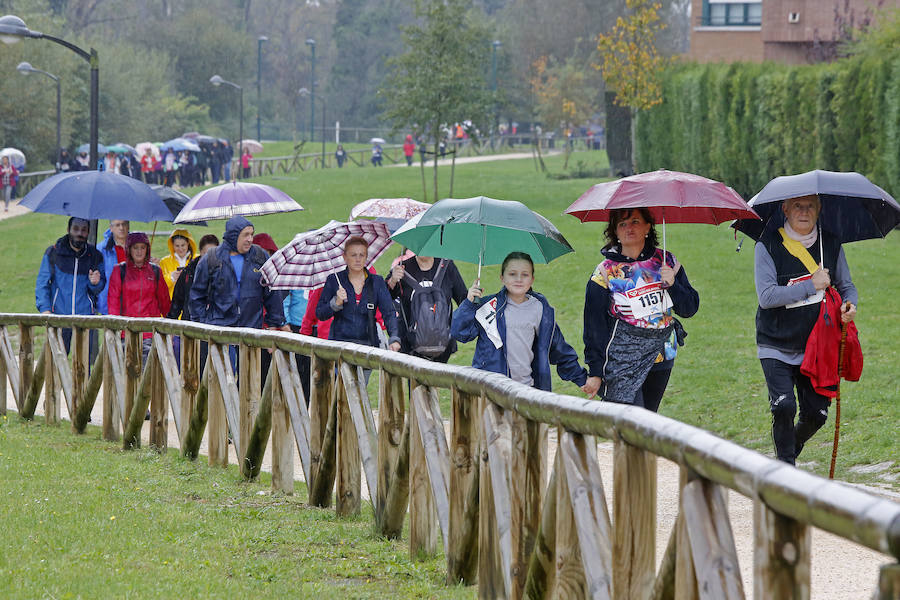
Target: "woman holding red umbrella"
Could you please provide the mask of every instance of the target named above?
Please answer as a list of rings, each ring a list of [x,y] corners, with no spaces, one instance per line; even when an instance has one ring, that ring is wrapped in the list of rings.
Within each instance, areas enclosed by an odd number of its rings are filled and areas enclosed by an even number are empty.
[[[691,285],[682,266],[672,254],[658,247],[654,218],[647,208],[610,210],[609,224],[605,231],[607,243],[601,250],[604,259],[597,267],[587,284],[584,311],[584,331],[585,359],[590,374],[585,387],[590,397],[599,392],[603,400],[640,406],[652,411],[657,411],[673,368],[677,345],[683,344],[684,330],[672,312],[682,317],[691,317],[698,311],[699,295]]]

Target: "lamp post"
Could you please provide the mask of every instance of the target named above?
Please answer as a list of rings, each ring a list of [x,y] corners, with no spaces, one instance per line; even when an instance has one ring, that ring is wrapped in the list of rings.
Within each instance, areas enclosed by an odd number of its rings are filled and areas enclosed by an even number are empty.
[[[13,15],[6,15],[0,18],[0,41],[8,45],[16,43],[25,38],[46,39],[70,49],[89,63],[90,69],[90,170],[96,170],[98,157],[97,153],[99,136],[98,131],[99,62],[97,51],[93,48],[88,52],[71,43],[56,37],[39,32],[30,30],[22,19]],[[90,220],[89,243],[96,244],[97,230],[97,220]]]
[[[239,147],[238,152],[239,166],[242,155],[243,127],[243,88],[238,84],[225,80],[219,75],[215,75],[210,78],[210,83],[217,87],[224,84],[239,90],[240,103],[239,124]],[[240,168],[235,171],[236,178],[239,178],[240,174]]]
[[[325,99],[320,97],[319,99],[322,104],[322,127],[321,162],[322,168],[325,169],[325,156],[326,136],[325,136],[326,120]],[[309,96],[311,105],[314,103],[315,98],[310,90],[304,87],[303,87],[298,90],[298,95],[304,97]]]
[[[258,41],[257,89],[257,141],[261,141],[261,119],[260,115],[261,111],[261,70],[262,68],[261,61],[262,43],[268,41],[268,36],[259,36]]]
[[[310,47],[311,55],[311,67],[310,84],[309,93],[312,100],[315,96],[315,53],[316,43],[314,39],[309,38],[304,42]],[[309,125],[310,133],[310,141],[314,141],[314,101],[311,100],[310,105],[310,121]]]
[[[32,73],[38,73],[47,76],[55,81],[56,85],[56,171],[59,172],[61,164],[61,95],[60,78],[48,72],[34,68],[29,62],[22,62],[17,66],[17,70],[24,75]]]
[[[495,132],[498,128],[497,93],[497,50],[501,47],[502,43],[498,40],[494,40],[492,43],[492,88],[493,110],[493,121],[491,131],[491,148],[494,149],[494,138]]]

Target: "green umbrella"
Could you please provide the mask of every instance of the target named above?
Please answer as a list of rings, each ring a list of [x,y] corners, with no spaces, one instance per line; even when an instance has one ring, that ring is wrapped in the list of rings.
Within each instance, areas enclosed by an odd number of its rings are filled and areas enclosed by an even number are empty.
[[[556,258],[574,250],[552,223],[520,202],[498,200],[481,196],[472,198],[441,200],[409,221],[394,233],[392,238],[419,255],[450,259],[479,264],[478,277],[480,281],[481,266],[500,264],[511,251],[527,252],[534,262],[546,264]]]

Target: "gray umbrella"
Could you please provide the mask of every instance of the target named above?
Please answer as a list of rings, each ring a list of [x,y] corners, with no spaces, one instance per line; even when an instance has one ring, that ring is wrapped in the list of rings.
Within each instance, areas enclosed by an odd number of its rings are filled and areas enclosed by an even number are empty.
[[[749,220],[737,220],[733,226],[757,241],[768,229],[781,227],[784,222],[784,216],[781,206],[784,200],[810,195],[818,195],[822,206],[819,218],[819,224],[824,233],[836,236],[841,243],[884,237],[900,223],[900,205],[884,190],[859,173],[816,170],[802,174],[778,177],[769,182],[759,193],[750,200],[749,204],[761,217],[763,221]]]

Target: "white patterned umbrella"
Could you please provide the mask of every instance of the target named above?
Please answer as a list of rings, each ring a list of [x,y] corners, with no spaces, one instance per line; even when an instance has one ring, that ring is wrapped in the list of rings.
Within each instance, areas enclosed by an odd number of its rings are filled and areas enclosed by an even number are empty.
[[[261,280],[264,285],[275,290],[296,289],[314,289],[322,286],[330,274],[343,270],[346,266],[343,257],[343,244],[351,236],[363,237],[369,244],[367,268],[371,266],[386,250],[392,242],[388,229],[384,223],[373,221],[358,221],[345,223],[333,220],[326,225],[316,230],[299,234],[289,243],[271,256],[261,268]]]
[[[426,203],[407,198],[373,198],[359,203],[351,209],[350,217],[351,221],[360,217],[402,219],[406,221],[431,207],[431,204]]]

